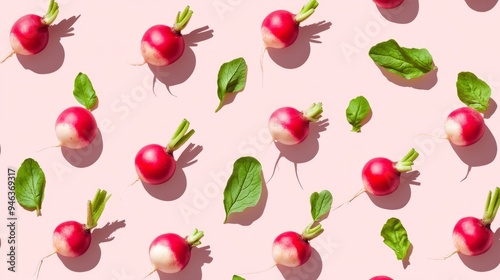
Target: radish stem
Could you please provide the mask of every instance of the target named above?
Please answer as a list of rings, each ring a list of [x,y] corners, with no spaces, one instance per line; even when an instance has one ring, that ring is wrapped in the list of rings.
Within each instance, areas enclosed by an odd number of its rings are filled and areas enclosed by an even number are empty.
[[[485,226],[489,226],[493,221],[497,213],[500,206],[500,188],[496,186],[495,192],[494,190],[493,196],[491,191],[489,191],[486,204],[485,207],[485,211],[483,216],[482,221]]]
[[[298,23],[302,22],[312,15],[314,13],[315,9],[319,4],[316,0],[311,0],[305,5],[304,5],[300,12],[294,17],[295,21]]]
[[[173,27],[173,30],[178,33],[180,33],[186,26],[191,18],[193,11],[191,10],[189,4],[182,12],[178,12],[176,19],[176,21]]]
[[[190,124],[186,119],[183,119],[181,123],[178,127],[168,144],[166,148],[167,152],[168,153],[172,153],[179,148],[193,135],[195,131],[192,128],[191,130],[187,132],[188,129]]]
[[[313,221],[312,223],[310,223],[302,233],[302,238],[307,241],[309,241],[315,238],[321,234],[324,230],[321,224],[317,224],[316,226],[312,227],[314,223]]]
[[[42,19],[43,23],[47,25],[51,25],[55,20],[59,12],[59,8],[58,3],[53,0],[51,0],[49,4],[48,10],[47,12]]]
[[[321,115],[323,112],[322,103],[320,102],[318,103],[314,103],[307,109],[302,112],[305,117],[310,121],[312,122],[316,122],[323,116]]]
[[[96,227],[98,223],[98,221],[105,207],[106,202],[108,201],[111,195],[107,195],[107,191],[98,189],[94,198],[93,201],[88,200],[87,209],[87,219],[86,230],[90,230]]]
[[[193,247],[197,246],[201,244],[201,239],[204,235],[204,232],[197,229],[195,229],[192,234],[186,237],[186,240],[188,244],[192,247]]]
[[[413,147],[405,156],[402,160],[398,161],[395,165],[396,170],[401,173],[410,171],[412,170],[412,166],[414,162],[414,161],[419,155],[419,154]]]

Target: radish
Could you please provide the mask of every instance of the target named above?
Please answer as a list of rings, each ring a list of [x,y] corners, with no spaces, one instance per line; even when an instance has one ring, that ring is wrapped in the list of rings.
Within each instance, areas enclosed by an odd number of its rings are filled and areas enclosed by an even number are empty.
[[[140,46],[142,55],[144,59],[144,62],[137,65],[142,65],[146,63],[156,66],[166,66],[172,64],[180,58],[184,52],[185,46],[185,42],[181,32],[187,25],[193,13],[189,6],[187,6],[182,12],[178,12],[174,25],[171,27],[161,24],[150,27],[143,35]]]
[[[492,191],[489,191],[483,216],[481,219],[474,217],[465,217],[459,220],[453,228],[452,237],[455,249],[456,249],[453,253],[446,257],[445,259],[456,253],[459,253],[468,256],[475,256],[480,255],[488,251],[492,247],[494,234],[491,229],[491,225],[497,213],[500,206],[500,188],[496,187],[492,196]]]
[[[484,134],[486,126],[485,125],[484,119],[480,112],[472,108],[468,107],[461,107],[451,112],[448,116],[445,122],[445,131],[447,139],[453,144],[457,146],[469,146],[475,143],[481,139]]]
[[[48,43],[49,39],[49,32],[48,28],[55,20],[59,12],[59,5],[53,0],[51,0],[49,4],[48,10],[43,17],[34,14],[30,14],[23,16],[16,21],[13,25],[10,32],[10,42],[12,49],[11,53],[4,59],[0,63],[2,63],[14,54],[25,55],[34,55],[44,50]]]
[[[370,280],[393,280],[393,279],[387,276],[376,276],[369,279]]]
[[[384,157],[378,157],[370,159],[364,166],[361,174],[363,185],[363,189],[358,192],[355,196],[348,201],[336,207],[336,209],[345,204],[350,202],[363,193],[367,192],[368,193],[377,196],[384,196],[392,193],[400,186],[400,175],[405,172],[411,171],[414,161],[420,155],[413,147],[400,161],[396,162]]]
[[[288,267],[297,267],[302,265],[308,261],[312,252],[310,241],[321,234],[324,231],[320,224],[314,227],[313,228],[311,223],[301,234],[293,231],[287,231],[280,234],[276,237],[272,244],[272,256],[275,263],[281,265]]]
[[[140,149],[135,158],[135,168],[140,180],[151,185],[158,185],[166,182],[174,175],[176,168],[176,162],[173,156],[173,152],[179,148],[196,132],[192,129],[187,133],[190,123],[184,118],[166,147],[156,144],[149,144]]]
[[[174,233],[167,233],[157,236],[151,243],[149,249],[149,254],[150,260],[153,266],[153,270],[142,279],[146,278],[156,271],[160,271],[164,273],[176,273],[181,271],[186,267],[190,260],[192,248],[201,244],[201,239],[204,235],[204,232],[197,229],[196,228],[190,236],[182,237]]]
[[[273,140],[286,145],[295,145],[304,141],[307,137],[309,133],[309,124],[312,122],[317,122],[322,116],[323,109],[322,107],[322,103],[313,103],[308,109],[301,111],[291,107],[283,107],[276,110],[270,116],[268,123],[268,128]]]
[[[43,262],[43,260],[56,253],[62,256],[72,258],[82,256],[88,249],[92,240],[91,232],[98,225],[98,221],[102,214],[106,204],[110,197],[105,190],[98,189],[92,201],[89,200],[87,204],[87,220],[85,224],[72,220],[61,223],[54,229],[52,238],[54,251],[42,259],[37,270],[37,279],[39,270]]]
[[[404,1],[405,0],[373,0],[374,3],[379,7],[385,9],[392,9],[397,7],[401,5]]]

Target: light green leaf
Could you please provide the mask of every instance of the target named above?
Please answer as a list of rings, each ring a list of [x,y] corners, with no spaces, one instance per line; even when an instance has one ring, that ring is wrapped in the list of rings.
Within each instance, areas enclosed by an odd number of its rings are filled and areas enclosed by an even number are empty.
[[[393,217],[387,220],[383,227],[381,231],[381,235],[384,239],[384,243],[389,247],[394,250],[395,253],[398,260],[402,260],[406,257],[408,250],[411,246],[411,242],[409,241],[408,236],[406,230],[399,219]]]
[[[73,94],[79,103],[89,110],[94,107],[97,101],[96,93],[91,82],[89,78],[86,74],[80,72],[75,79],[74,83],[74,87]]]
[[[244,280],[246,279],[242,277],[237,275],[233,275],[232,280]]]
[[[470,72],[459,72],[456,84],[458,97],[463,103],[469,107],[481,112],[485,111],[488,107],[489,101],[491,94],[491,89],[489,85],[484,81],[480,79],[474,74]]]
[[[219,100],[219,104],[215,111],[216,113],[221,109],[226,98],[227,94],[239,92],[243,90],[246,84],[247,71],[247,66],[246,62],[244,58],[240,57],[225,63],[221,65],[220,69],[218,73],[218,78],[217,83],[218,87],[217,92]]]
[[[352,125],[351,131],[356,132],[361,132],[362,123],[369,113],[371,109],[368,100],[363,96],[358,96],[350,101],[347,109],[346,110],[346,116],[348,123]]]
[[[257,159],[247,156],[249,157],[242,157],[236,160],[233,166],[233,170],[227,182],[224,192],[224,204],[226,215],[224,222],[225,223],[231,213],[239,212],[243,212],[246,208],[255,206],[260,199],[262,191],[262,178],[261,173],[262,167],[260,163]]]
[[[311,214],[313,219],[313,221],[317,222],[330,211],[333,200],[332,194],[327,190],[324,190],[319,193],[317,192],[312,193],[310,197],[311,210]]]
[[[25,209],[29,211],[36,211],[37,216],[41,216],[41,209],[44,196],[44,191],[46,182],[44,173],[37,161],[31,158],[27,158],[22,163],[17,172],[17,175],[15,179],[15,194],[17,202]]]
[[[375,63],[389,71],[408,79],[416,78],[424,75],[435,68],[432,56],[427,49],[423,48],[419,49],[415,48],[410,48],[402,47],[393,39],[376,44],[369,51],[369,55]]]

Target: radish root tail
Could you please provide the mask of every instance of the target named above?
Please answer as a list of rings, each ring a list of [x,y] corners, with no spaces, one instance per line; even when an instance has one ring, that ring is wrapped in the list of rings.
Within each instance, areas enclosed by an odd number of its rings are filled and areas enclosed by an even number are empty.
[[[0,64],[4,62],[9,58],[13,56],[15,53],[13,50],[1,61],[0,60]]]
[[[41,259],[39,264],[34,274],[35,278],[35,280],[38,279],[40,270],[44,260],[49,257],[57,253],[55,252],[57,251],[55,251],[51,253]]]
[[[366,192],[366,190],[365,189],[361,189],[358,193],[355,194],[352,198],[336,207],[331,211],[333,211],[343,206],[344,205],[349,204],[351,202],[357,197],[362,194]]]
[[[142,278],[142,280],[146,279],[148,277],[153,274],[153,273],[157,271],[156,267],[155,269],[154,269],[147,274],[147,275]]]

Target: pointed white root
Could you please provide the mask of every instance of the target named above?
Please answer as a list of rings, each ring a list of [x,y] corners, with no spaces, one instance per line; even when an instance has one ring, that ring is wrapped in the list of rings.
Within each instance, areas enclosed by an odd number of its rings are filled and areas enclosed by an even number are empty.
[[[361,189],[358,193],[355,194],[352,198],[336,207],[331,211],[333,211],[343,206],[344,205],[349,204],[351,202],[357,197],[362,194],[366,192],[366,190],[365,189]]]
[[[145,59],[143,62],[137,63],[128,63],[132,66],[142,66],[146,64],[146,63]]]
[[[57,148],[63,146],[60,144],[56,145],[43,148],[35,152],[37,153],[41,152],[50,148]]]
[[[131,184],[128,185],[122,193],[120,197],[120,201],[121,199],[121,198],[128,188],[136,183],[140,180],[139,176],[138,178],[134,180]]]
[[[13,50],[1,61],[0,60],[0,64],[4,62],[9,58],[13,56],[15,53]]]
[[[458,253],[458,250],[454,250],[453,252],[446,256],[441,258],[430,258],[428,259],[435,260],[445,260]]]
[[[51,253],[41,259],[39,264],[34,274],[35,278],[35,280],[38,279],[40,270],[44,260],[49,257],[57,253],[55,252],[57,251],[55,251]]]
[[[266,269],[259,271],[254,272],[240,273],[238,274],[243,275],[256,274],[266,272],[275,267],[276,267],[276,263],[273,264],[273,265]]]
[[[267,49],[268,48],[264,45],[262,48],[260,56],[260,66],[261,72],[262,86],[264,86],[264,72],[263,63],[263,59],[265,52]]]
[[[154,269],[147,274],[147,275],[142,278],[142,280],[146,279],[148,277],[153,274],[153,273],[157,271],[157,270],[155,267]]]

